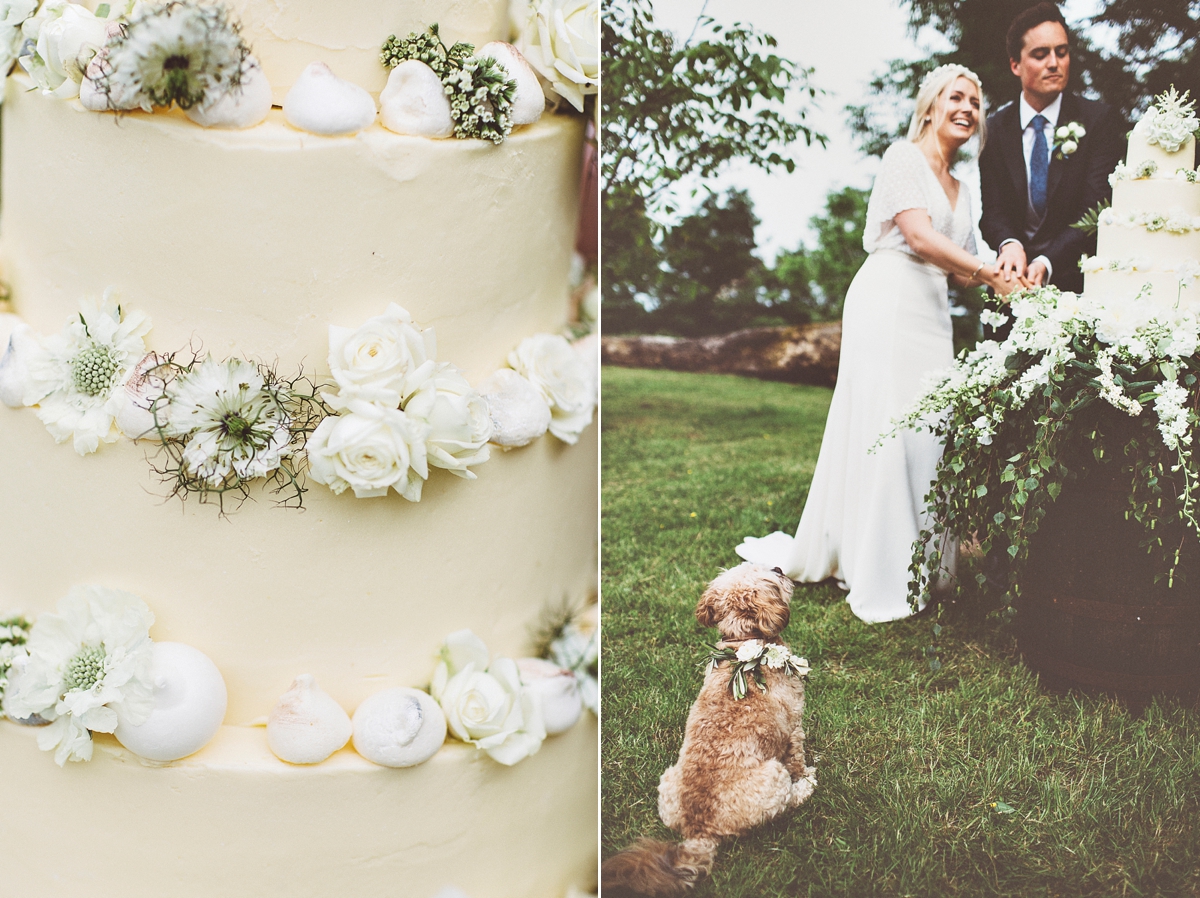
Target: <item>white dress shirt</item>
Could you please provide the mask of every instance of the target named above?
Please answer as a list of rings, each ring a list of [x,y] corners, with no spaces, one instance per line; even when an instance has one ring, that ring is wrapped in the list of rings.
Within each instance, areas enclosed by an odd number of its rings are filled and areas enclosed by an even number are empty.
[[[1027,190],[1031,180],[1031,159],[1036,134],[1030,123],[1034,116],[1040,114],[1047,120],[1044,129],[1048,154],[1054,142],[1054,132],[1057,127],[1062,101],[1061,92],[1050,105],[1039,112],[1030,105],[1022,92],[1019,101],[1019,116],[1022,133],[1023,150],[1027,180]],[[1035,258],[1028,263],[1041,262],[1047,269],[1046,282],[1051,278],[1053,269],[1049,259],[1043,255]],[[1013,238],[1002,242],[1001,247],[1010,242],[1022,242]],[[1027,198],[1027,205],[1032,209],[1032,202]]]

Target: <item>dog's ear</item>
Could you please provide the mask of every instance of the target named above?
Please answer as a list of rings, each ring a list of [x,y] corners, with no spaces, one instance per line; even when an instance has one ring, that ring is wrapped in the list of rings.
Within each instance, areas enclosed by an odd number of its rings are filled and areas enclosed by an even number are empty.
[[[775,636],[782,632],[786,627],[790,619],[790,609],[788,597],[784,595],[783,590],[778,584],[771,582],[762,582],[755,608],[758,628],[764,636]]]
[[[718,610],[718,603],[722,593],[711,585],[704,592],[700,598],[696,610],[696,618],[703,627],[716,627],[722,616]]]

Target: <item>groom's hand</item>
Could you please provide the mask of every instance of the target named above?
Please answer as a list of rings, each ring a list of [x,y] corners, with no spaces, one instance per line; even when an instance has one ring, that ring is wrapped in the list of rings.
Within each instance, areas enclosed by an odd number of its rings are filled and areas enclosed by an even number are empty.
[[[1025,279],[1031,286],[1039,287],[1044,285],[1046,280],[1047,272],[1046,266],[1043,262],[1035,260],[1026,270]]]
[[[994,274],[1007,282],[1024,277],[1026,273],[1026,255],[1022,245],[1015,241],[1010,241],[1000,248],[994,268]]]

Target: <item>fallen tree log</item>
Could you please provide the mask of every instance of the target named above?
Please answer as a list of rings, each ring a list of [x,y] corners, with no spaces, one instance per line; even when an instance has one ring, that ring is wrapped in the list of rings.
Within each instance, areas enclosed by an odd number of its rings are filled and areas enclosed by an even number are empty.
[[[603,364],[629,367],[743,375],[762,379],[832,387],[836,381],[841,331],[841,322],[825,322],[791,327],[753,328],[717,336],[689,338],[644,335],[632,336],[603,336],[601,343],[601,359]]]

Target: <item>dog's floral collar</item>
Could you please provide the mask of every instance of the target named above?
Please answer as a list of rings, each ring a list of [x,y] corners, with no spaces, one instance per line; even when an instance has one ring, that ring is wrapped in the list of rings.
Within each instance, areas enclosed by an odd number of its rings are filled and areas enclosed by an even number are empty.
[[[766,691],[762,670],[763,666],[772,669],[782,670],[789,675],[803,677],[809,673],[810,667],[806,659],[791,653],[786,646],[773,643],[768,645],[761,640],[747,640],[739,648],[710,646],[712,650],[708,662],[709,669],[713,670],[723,662],[729,662],[731,666],[730,688],[734,698],[740,701],[747,693],[747,674],[755,681],[761,690]]]

